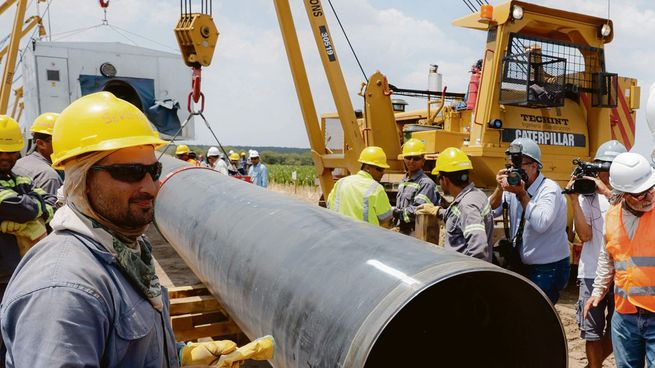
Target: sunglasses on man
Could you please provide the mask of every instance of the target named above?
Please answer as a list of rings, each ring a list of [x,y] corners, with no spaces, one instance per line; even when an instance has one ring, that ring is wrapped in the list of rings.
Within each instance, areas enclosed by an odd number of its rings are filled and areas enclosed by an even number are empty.
[[[628,195],[632,197],[637,200],[641,200],[645,198],[648,194],[652,193],[655,188],[655,186],[653,186],[648,189],[642,192],[635,194],[629,193],[625,193]]]
[[[162,171],[162,165],[159,161],[151,165],[135,164],[124,164],[102,165],[95,165],[90,168],[93,170],[100,170],[107,171],[113,179],[128,183],[140,182],[144,178],[146,174],[149,174],[154,182],[160,178]]]
[[[423,159],[423,157],[419,156],[405,156],[404,159],[410,161],[419,161]]]

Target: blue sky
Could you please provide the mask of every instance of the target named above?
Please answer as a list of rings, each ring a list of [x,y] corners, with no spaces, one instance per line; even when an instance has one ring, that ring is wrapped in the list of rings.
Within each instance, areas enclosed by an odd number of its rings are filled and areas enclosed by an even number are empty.
[[[289,69],[272,0],[224,1],[214,0],[214,17],[221,34],[212,65],[204,70],[204,89],[209,103],[206,109],[206,115],[223,144],[307,147],[308,143]],[[429,64],[437,64],[450,91],[465,91],[470,65],[481,57],[485,33],[457,28],[451,25],[452,20],[470,12],[460,0],[431,1],[427,0],[332,0],[367,74],[381,70],[393,84],[407,88],[425,89]],[[645,119],[645,104],[649,88],[655,79],[655,72],[650,64],[655,57],[650,37],[655,33],[655,2],[644,0],[613,0],[610,14],[615,26],[615,40],[606,47],[607,69],[622,75],[638,78],[642,89],[642,107],[638,113],[637,150],[648,155],[653,144]],[[179,2],[167,0],[111,0],[108,12],[108,22],[156,42],[133,36],[128,37],[138,45],[169,51],[178,50],[172,31],[179,14]],[[101,23],[102,11],[95,0],[52,0],[50,29],[55,41],[130,41],[105,26],[63,38],[56,35],[69,30]],[[318,113],[335,111],[301,1],[290,0]],[[353,103],[356,108],[361,108],[361,99],[356,93],[363,78],[332,14],[327,11],[328,21]],[[607,16],[607,2],[596,0],[536,0],[531,2],[602,17]],[[197,138],[204,143],[211,143],[211,136],[205,129],[197,127]],[[0,34],[7,34],[9,19],[5,13],[0,19]],[[422,108],[425,102],[409,99],[410,107]],[[33,4],[27,13],[36,13]]]

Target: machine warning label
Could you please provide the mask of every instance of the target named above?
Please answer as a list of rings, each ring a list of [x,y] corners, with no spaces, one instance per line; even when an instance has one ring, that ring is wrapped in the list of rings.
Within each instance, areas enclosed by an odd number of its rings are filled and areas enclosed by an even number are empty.
[[[517,138],[529,138],[541,145],[561,146],[572,147],[585,147],[586,143],[586,139],[583,134],[565,133],[560,132],[540,131],[507,128],[502,130],[502,142],[511,142]]]
[[[328,58],[330,62],[336,61],[335,53],[332,44],[329,33],[328,32],[326,27],[322,25],[318,27]]]

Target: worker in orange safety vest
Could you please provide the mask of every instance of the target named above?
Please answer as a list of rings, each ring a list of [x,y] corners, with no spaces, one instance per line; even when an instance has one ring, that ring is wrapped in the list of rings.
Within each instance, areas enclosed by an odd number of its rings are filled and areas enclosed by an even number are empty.
[[[636,153],[627,152],[617,156],[610,167],[610,183],[619,196],[606,214],[605,223],[605,247],[601,249],[592,295],[583,308],[585,318],[591,308],[595,308],[604,297],[614,282],[614,290],[615,312],[611,321],[611,334],[616,363],[618,367],[644,367],[646,361],[651,365],[655,358],[655,245],[655,171],[644,157]]]

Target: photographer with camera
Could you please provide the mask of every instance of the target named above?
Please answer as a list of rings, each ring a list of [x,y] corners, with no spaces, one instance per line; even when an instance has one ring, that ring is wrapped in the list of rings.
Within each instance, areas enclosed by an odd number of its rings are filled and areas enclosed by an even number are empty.
[[[498,216],[503,212],[503,207],[507,208],[509,223],[508,231],[524,265],[524,275],[543,290],[553,304],[557,302],[560,292],[567,284],[570,272],[570,252],[566,233],[567,207],[566,201],[558,184],[554,181],[545,177],[540,171],[542,167],[540,149],[536,142],[528,138],[517,138],[511,144],[506,154],[510,157],[512,163],[509,168],[501,169],[497,175],[497,187],[489,199],[490,206],[494,209],[494,216]]]
[[[610,335],[610,320],[614,310],[613,294],[611,288],[608,292],[609,296],[600,301],[598,308],[594,308],[585,319],[583,315],[583,307],[590,297],[598,262],[598,257],[605,242],[603,232],[606,213],[610,206],[610,199],[612,195],[611,186],[609,180],[609,172],[612,162],[618,155],[627,151],[624,145],[614,139],[602,144],[597,150],[593,163],[586,163],[575,159],[576,166],[571,180],[567,185],[565,192],[569,195],[573,209],[574,229],[582,244],[582,251],[578,267],[578,275],[579,297],[576,307],[576,314],[581,338],[586,341],[586,353],[589,368],[601,368],[604,361],[612,352],[612,345]]]

